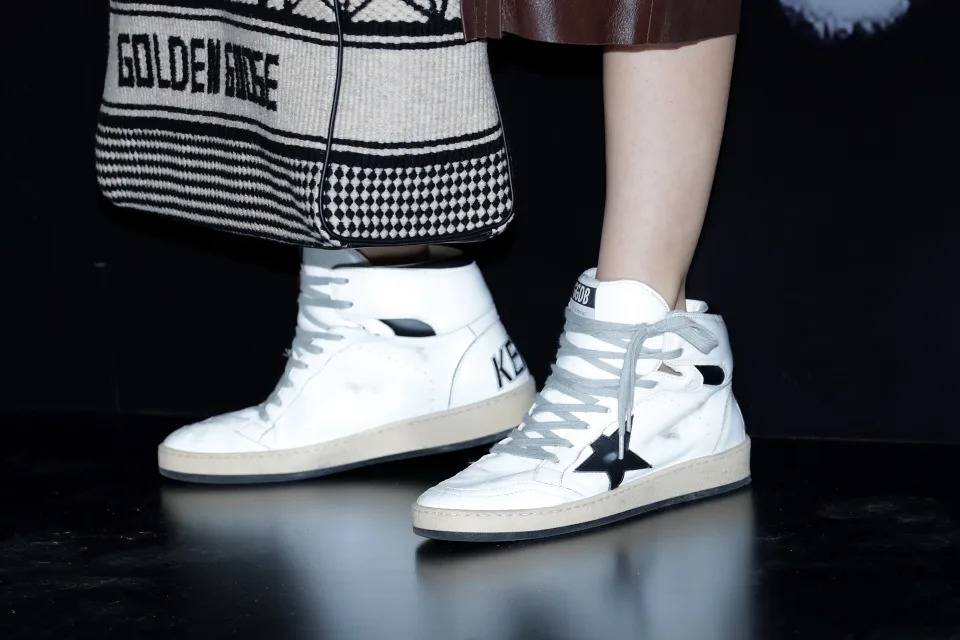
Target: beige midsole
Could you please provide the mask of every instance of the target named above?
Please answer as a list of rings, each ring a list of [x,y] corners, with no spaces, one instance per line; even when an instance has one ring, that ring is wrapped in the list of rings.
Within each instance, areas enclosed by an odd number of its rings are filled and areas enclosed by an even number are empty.
[[[158,464],[161,469],[184,474],[213,475],[254,475],[285,474],[334,468],[380,458],[453,445],[490,436],[509,430],[521,422],[535,396],[535,383],[531,379],[517,388],[483,401],[444,411],[388,424],[353,435],[314,445],[280,450],[238,453],[198,453],[171,449],[161,444],[158,449]]]
[[[480,511],[429,508],[417,505],[413,507],[414,528],[425,530],[464,533],[508,533],[546,530],[583,524],[631,511],[645,506],[736,483],[749,478],[750,441],[748,437],[743,443],[723,452],[683,462],[648,474],[616,489],[596,496],[557,506],[536,509]]]

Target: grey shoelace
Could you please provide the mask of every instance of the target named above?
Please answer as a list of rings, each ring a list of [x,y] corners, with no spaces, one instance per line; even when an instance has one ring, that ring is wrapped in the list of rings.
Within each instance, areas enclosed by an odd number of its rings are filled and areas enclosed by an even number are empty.
[[[511,432],[509,440],[494,445],[492,451],[530,458],[558,462],[559,458],[545,447],[572,447],[570,441],[553,432],[561,429],[584,430],[590,427],[574,413],[607,413],[610,409],[598,404],[600,397],[617,398],[619,425],[619,459],[623,458],[626,432],[632,428],[632,412],[635,388],[654,388],[656,382],[636,377],[636,366],[639,359],[670,360],[681,355],[682,349],[667,351],[645,349],[642,344],[649,338],[669,333],[677,334],[703,353],[710,353],[718,344],[716,336],[687,316],[671,315],[655,323],[635,325],[606,322],[583,318],[567,309],[566,322],[557,357],[577,357],[617,378],[611,379],[591,379],[573,373],[555,364],[543,390],[537,397],[527,417],[550,413],[560,419],[537,422],[529,418],[522,427]],[[566,336],[567,332],[585,334],[626,351],[607,351],[576,347]],[[576,400],[578,404],[551,403],[543,396],[546,389],[552,389]],[[603,360],[623,359],[623,367],[619,368]]]
[[[331,327],[313,319],[312,323],[322,328],[318,330],[306,329],[298,325],[291,348],[287,353],[288,357],[283,375],[272,393],[259,407],[259,415],[262,420],[269,420],[268,407],[281,405],[280,391],[293,385],[290,376],[293,369],[307,368],[309,366],[301,360],[304,355],[314,355],[323,353],[323,346],[315,342],[319,340],[341,340],[344,336],[329,332]],[[330,295],[314,289],[316,287],[332,284],[345,284],[349,281],[344,278],[301,275],[301,291],[298,301],[300,308],[311,306],[338,309],[344,309],[352,306],[352,302],[331,299]]]

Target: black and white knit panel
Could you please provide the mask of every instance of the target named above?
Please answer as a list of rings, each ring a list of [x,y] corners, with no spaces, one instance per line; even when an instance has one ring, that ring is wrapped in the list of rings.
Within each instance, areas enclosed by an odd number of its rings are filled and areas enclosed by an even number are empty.
[[[111,0],[110,53],[97,134],[97,170],[102,190],[114,203],[273,240],[323,247],[366,246],[480,240],[501,233],[513,214],[513,197],[508,155],[489,71],[485,42],[464,42],[459,0],[338,0],[201,0]]]

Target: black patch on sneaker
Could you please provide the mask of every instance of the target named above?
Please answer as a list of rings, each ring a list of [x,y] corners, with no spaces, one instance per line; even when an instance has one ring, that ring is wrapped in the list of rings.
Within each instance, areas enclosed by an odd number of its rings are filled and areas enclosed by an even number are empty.
[[[713,365],[695,365],[696,369],[702,374],[704,384],[710,386],[718,386],[724,382],[725,378],[725,373],[721,367]]]
[[[430,337],[436,335],[432,327],[426,323],[415,319],[380,319],[380,321],[389,327],[397,337]]]
[[[651,465],[629,449],[631,431],[627,430],[625,434],[624,449],[624,459],[618,459],[619,445],[619,433],[615,432],[607,436],[603,435],[591,444],[593,454],[574,470],[577,472],[604,472],[608,477],[610,490],[615,489],[622,484],[626,471],[651,468]],[[631,415],[631,424],[633,419]]]
[[[575,285],[571,298],[576,303],[589,308],[595,308],[596,288],[584,284],[578,281]]]

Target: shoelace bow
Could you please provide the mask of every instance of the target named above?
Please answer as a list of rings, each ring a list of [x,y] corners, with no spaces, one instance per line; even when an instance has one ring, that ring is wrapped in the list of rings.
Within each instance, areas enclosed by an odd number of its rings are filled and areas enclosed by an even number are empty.
[[[309,366],[301,360],[303,356],[323,353],[323,346],[315,342],[319,340],[341,340],[344,336],[329,332],[332,327],[311,318],[312,323],[319,326],[320,330],[305,329],[298,324],[293,342],[287,353],[288,358],[283,375],[272,393],[259,407],[258,412],[262,420],[269,420],[269,407],[281,405],[280,391],[293,385],[291,374],[294,369],[301,369]],[[352,302],[333,299],[329,294],[319,291],[314,288],[331,284],[345,284],[349,281],[345,278],[322,276],[301,275],[301,290],[298,300],[299,308],[313,307],[344,309],[352,306]]]
[[[568,309],[566,313],[566,323],[556,361],[565,356],[579,358],[601,370],[617,377],[612,379],[596,379],[580,376],[554,364],[544,388],[536,399],[523,426],[514,430],[507,441],[496,444],[492,450],[517,456],[559,462],[558,457],[544,448],[549,447],[572,447],[570,441],[553,432],[560,429],[584,430],[590,427],[574,413],[607,413],[609,409],[598,404],[600,397],[616,397],[618,405],[619,445],[618,459],[623,459],[625,452],[625,435],[632,427],[632,412],[635,388],[654,388],[656,382],[636,377],[636,366],[640,359],[670,360],[681,355],[682,349],[667,351],[646,349],[643,345],[647,339],[669,333],[677,334],[702,353],[710,353],[718,344],[717,337],[687,316],[671,315],[655,323],[635,325],[606,322],[581,317]],[[609,351],[583,348],[572,344],[567,337],[568,332],[585,334],[625,351]],[[550,402],[543,396],[549,388],[576,400],[578,404]],[[560,420],[534,421],[533,416],[549,413],[555,415]],[[623,359],[623,366],[619,368],[603,360]]]

